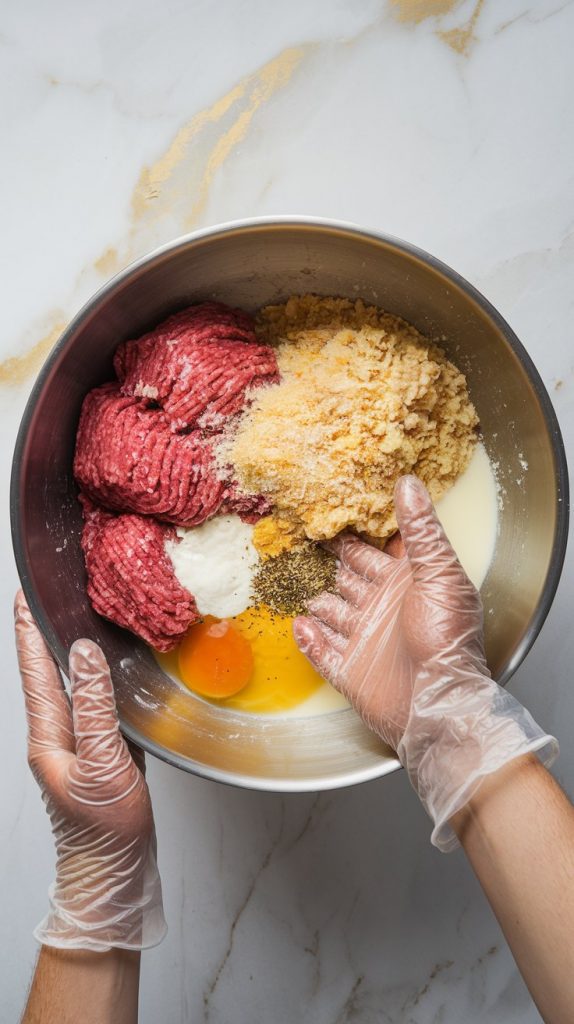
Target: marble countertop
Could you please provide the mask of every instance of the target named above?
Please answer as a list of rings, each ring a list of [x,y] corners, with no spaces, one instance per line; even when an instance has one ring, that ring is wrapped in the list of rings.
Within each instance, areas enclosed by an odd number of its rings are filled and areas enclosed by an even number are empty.
[[[506,316],[535,361],[554,402],[568,447],[574,438],[574,357],[571,338],[574,249],[571,111],[574,3],[561,0],[292,0],[288,3],[181,0],[58,0],[53,4],[4,5],[0,43],[3,68],[1,221],[3,298],[0,310],[1,470],[6,490],[15,433],[33,378],[66,322],[97,287],[133,258],[186,230],[244,216],[289,213],[334,217],[403,237],[440,257],[474,283]],[[144,955],[140,1021],[205,1024],[329,1024],[534,1023],[539,1019],[485,899],[460,852],[444,857],[429,845],[429,823],[402,772],[361,787],[316,795],[283,796],[235,790],[191,777],[149,758],[149,778],[155,810],[169,934],[162,946]],[[11,603],[16,584],[5,499],[2,530],[1,627],[5,646],[0,867],[2,885],[0,1019],[17,1020],[36,952],[31,930],[44,913],[54,854],[47,817],[26,763],[24,718],[12,640]],[[512,690],[563,744],[555,774],[571,793],[574,787],[572,606],[574,582],[570,555],[551,614],[532,652],[511,683]]]

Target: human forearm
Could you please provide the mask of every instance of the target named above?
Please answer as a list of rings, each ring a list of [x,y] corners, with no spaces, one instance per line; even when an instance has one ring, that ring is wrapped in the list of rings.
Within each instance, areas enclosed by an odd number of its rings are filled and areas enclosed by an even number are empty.
[[[395,489],[395,512],[403,543],[383,551],[345,533],[329,545],[339,560],[334,593],[322,593],[308,602],[308,615],[296,618],[292,629],[299,646],[319,672],[341,691],[373,730],[396,751],[434,825],[432,841],[445,852],[461,841],[498,917],[533,996],[550,1024],[571,1022],[574,1003],[574,809],[545,770],[558,754],[558,742],[538,725],[524,707],[490,677],[484,648],[482,599],[464,571],[438,519],[427,491],[415,477],[401,477]]]
[[[459,845],[448,820],[466,804],[486,776],[525,753],[536,752],[545,765],[551,765],[559,751],[556,739],[546,734],[517,700],[491,678],[485,657],[481,598],[462,567],[436,515],[429,494],[415,477],[401,477],[395,490],[395,510],[403,542],[382,551],[347,533],[328,544],[339,560],[334,592],[320,594],[308,602],[308,615],[296,618],[292,629],[300,647],[318,671],[345,695],[364,720],[396,752],[434,825],[431,841],[444,852]]]
[[[41,789],[56,842],[56,879],[50,888],[48,913],[34,931],[42,946],[23,1019],[24,1024],[131,1024],[137,1021],[140,950],[159,943],[166,931],[156,859],[155,831],[142,751],[131,751],[120,734],[110,671],[102,651],[90,640],[80,640],[71,648],[69,662],[71,702],[68,698],[58,671],[21,593],[16,598],[16,640],[28,721],[28,761]]]
[[[22,1024],[81,1024],[136,1024],[138,1017],[138,995],[140,960],[140,952],[114,948],[106,952],[99,953],[80,950],[65,950],[43,946],[40,952]]]
[[[487,896],[535,1002],[547,1024],[570,1024],[574,1002],[574,964],[572,950],[574,927],[574,809],[556,782],[534,755],[517,759],[486,779],[465,808],[451,819],[451,823]]]

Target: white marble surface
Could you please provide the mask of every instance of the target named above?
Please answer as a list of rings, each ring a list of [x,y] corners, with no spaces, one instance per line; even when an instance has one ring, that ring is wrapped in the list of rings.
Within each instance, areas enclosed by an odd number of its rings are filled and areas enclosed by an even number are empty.
[[[561,0],[288,0],[218,0],[86,0],[3,4],[0,46],[4,85],[1,118],[2,303],[0,308],[1,470],[6,489],[14,435],[34,375],[61,326],[100,283],[130,259],[182,231],[237,217],[273,213],[304,213],[350,220],[404,237],[435,253],[477,285],[506,316],[537,363],[557,409],[568,446],[574,435],[574,358],[571,339],[573,262],[571,97],[574,3]],[[153,760],[149,765],[170,934],[162,946],[144,955],[141,1020],[219,1024],[373,1023],[412,1024],[532,1024],[539,1020],[491,913],[461,854],[442,856],[430,847],[428,823],[402,773],[359,788],[314,796],[279,796],[232,790],[187,776]],[[1,627],[4,644],[0,877],[2,886],[0,1020],[17,1020],[35,955],[32,927],[44,913],[54,860],[48,822],[25,760],[25,726],[11,637],[11,600],[16,586],[5,501],[2,525]],[[555,773],[571,792],[574,784],[571,602],[574,584],[570,557],[553,610],[535,647],[511,688],[563,745]]]

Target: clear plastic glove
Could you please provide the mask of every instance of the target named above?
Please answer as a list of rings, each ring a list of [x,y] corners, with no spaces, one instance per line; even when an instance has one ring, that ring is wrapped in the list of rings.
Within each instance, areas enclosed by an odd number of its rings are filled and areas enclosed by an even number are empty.
[[[15,601],[16,642],[27,712],[29,764],[40,787],[50,817],[57,850],[56,882],[50,888],[50,912],[33,933],[41,943],[57,947],[103,951],[116,947],[137,950],[159,944],[167,930],[163,913],[161,884],[156,861],[156,841],[150,797],[144,776],[143,752],[134,749],[134,758],[119,731],[109,667],[99,646],[88,640],[78,640],[71,648],[69,661],[72,702],[68,700],[57,668],[35,624],[21,591]]]
[[[395,491],[396,515],[404,546],[395,557],[349,535],[343,535],[327,545],[340,558],[336,594],[323,593],[309,602],[310,616],[296,618],[293,629],[298,645],[320,673],[342,692],[371,728],[396,751],[433,823],[432,843],[446,852],[458,844],[448,820],[468,802],[484,777],[519,755],[536,751],[543,763],[549,766],[558,754],[558,742],[543,731],[516,699],[492,681],[484,656],[482,607],[479,594],[466,575],[439,522],[425,486],[414,475],[400,478]]]

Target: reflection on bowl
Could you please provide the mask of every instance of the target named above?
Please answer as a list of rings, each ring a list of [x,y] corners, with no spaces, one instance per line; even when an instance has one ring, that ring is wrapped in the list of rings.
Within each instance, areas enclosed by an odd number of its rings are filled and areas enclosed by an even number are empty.
[[[55,656],[65,671],[69,646],[76,637],[89,636],[101,644],[112,667],[121,722],[125,733],[147,750],[177,766],[211,778],[260,789],[295,791],[333,788],[380,776],[398,767],[398,762],[348,709],[306,719],[252,716],[216,707],[185,692],[162,672],[146,645],[96,615],[88,603],[80,544],[81,518],[72,471],[74,439],[82,399],[88,390],[112,377],[112,355],[118,342],[144,332],[172,311],[198,300],[214,299],[251,310],[300,292],[359,297],[404,317],[426,335],[437,339],[467,376],[470,393],[479,414],[486,448],[495,466],[503,497],[495,555],[482,589],[485,610],[487,656],[493,674],[505,683],[531,647],[552,602],[563,562],[567,530],[567,474],[562,441],[550,400],[530,359],[503,318],[468,283],[432,257],[403,242],[352,227],[321,221],[280,218],[224,225],[179,239],[126,269],[95,295],[68,327],[41,372],[24,414],[14,457],[11,505],[15,556],[27,599]]]

